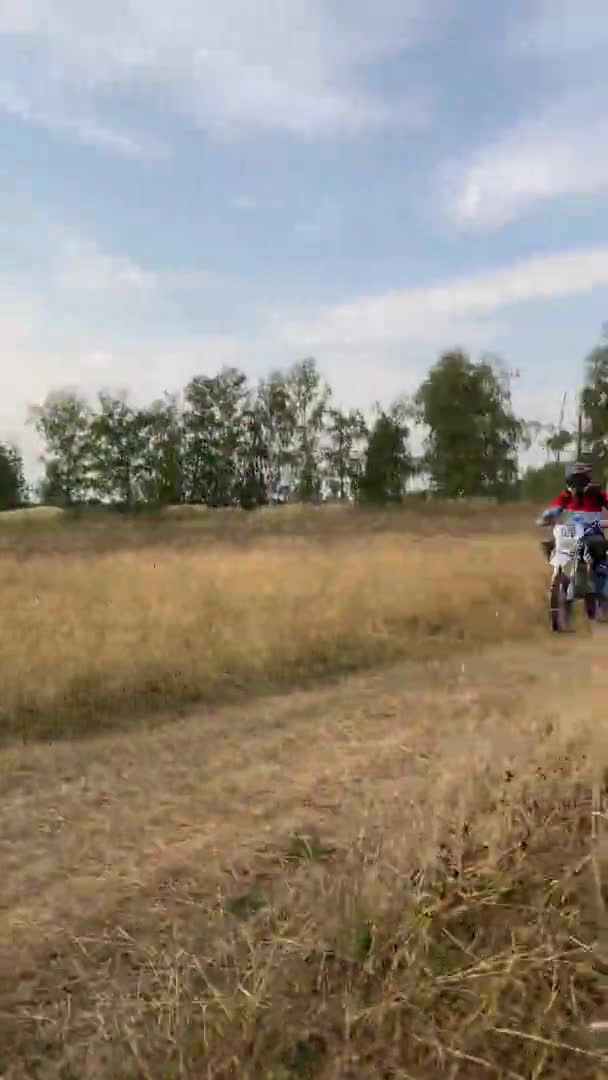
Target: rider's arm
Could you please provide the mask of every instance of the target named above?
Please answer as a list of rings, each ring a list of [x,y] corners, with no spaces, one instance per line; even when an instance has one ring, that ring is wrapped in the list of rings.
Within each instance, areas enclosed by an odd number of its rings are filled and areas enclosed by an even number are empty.
[[[550,509],[556,509],[563,510],[567,508],[571,500],[571,494],[567,491],[562,491],[550,504]]]
[[[559,494],[552,502],[548,508],[542,514],[541,520],[548,522],[557,518],[567,507],[570,502],[571,497],[569,492],[565,491]]]

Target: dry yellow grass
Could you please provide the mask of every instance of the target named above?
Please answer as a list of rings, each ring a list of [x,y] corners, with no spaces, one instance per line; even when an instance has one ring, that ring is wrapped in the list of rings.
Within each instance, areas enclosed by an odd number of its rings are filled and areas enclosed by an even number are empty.
[[[0,751],[0,1072],[4,1080],[229,1080],[422,1080],[503,1077],[518,1080],[607,1080],[608,928],[606,917],[606,626],[556,641],[544,632],[544,568],[532,536],[520,533],[507,513],[493,536],[455,525],[453,536],[419,545],[414,534],[372,516],[356,538],[322,525],[326,533],[205,548],[166,543],[81,557],[64,537],[64,552],[2,558],[0,580],[5,600],[0,659],[6,744]],[[394,665],[272,698],[250,693],[389,661]],[[113,733],[23,745],[9,734],[76,734],[112,723]],[[154,727],[126,722],[162,703],[173,722]],[[179,719],[171,705],[199,698],[208,708]]]
[[[512,637],[542,623],[544,567],[528,535],[439,539],[369,532],[364,536],[328,539],[266,539],[244,549],[217,543],[199,551],[168,546],[103,554],[40,555],[24,560],[6,554],[0,561],[0,590],[4,601],[0,633],[0,737],[17,733],[30,737],[71,733],[131,715],[200,701],[213,702],[233,693],[245,694],[406,657],[423,656],[458,643],[478,644]]]
[[[22,526],[26,523],[46,526],[51,522],[56,522],[62,518],[64,512],[59,508],[47,506],[33,506],[7,511],[0,512],[0,520],[3,527]]]

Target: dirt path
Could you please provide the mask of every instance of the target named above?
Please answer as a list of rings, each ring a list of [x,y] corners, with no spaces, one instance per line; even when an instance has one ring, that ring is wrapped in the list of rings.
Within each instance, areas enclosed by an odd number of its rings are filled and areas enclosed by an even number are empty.
[[[345,680],[331,688],[266,699],[250,705],[197,714],[154,729],[88,741],[7,749],[0,754],[0,949],[30,944],[53,929],[111,907],[121,894],[190,862],[204,860],[211,875],[270,838],[312,826],[335,838],[374,817],[374,808],[406,795],[412,808],[424,804],[445,772],[461,768],[464,782],[472,760],[503,758],[507,769],[514,741],[521,758],[523,739],[532,749],[556,715],[571,709],[591,709],[601,693],[608,636],[599,628],[592,639],[586,635],[530,646],[496,648],[448,662],[412,665]]]

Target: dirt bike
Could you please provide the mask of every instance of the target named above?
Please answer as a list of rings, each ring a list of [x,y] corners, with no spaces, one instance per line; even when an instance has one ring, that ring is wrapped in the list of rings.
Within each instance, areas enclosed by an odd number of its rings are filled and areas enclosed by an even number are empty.
[[[588,620],[605,619],[608,612],[608,565],[604,561],[593,564],[587,550],[587,540],[594,535],[603,534],[600,520],[583,513],[573,512],[565,522],[556,522],[553,526],[553,542],[546,544],[548,560],[553,569],[550,590],[550,624],[552,632],[565,632],[571,628],[572,609],[575,601],[582,600]],[[547,518],[541,518],[538,524],[548,524]]]

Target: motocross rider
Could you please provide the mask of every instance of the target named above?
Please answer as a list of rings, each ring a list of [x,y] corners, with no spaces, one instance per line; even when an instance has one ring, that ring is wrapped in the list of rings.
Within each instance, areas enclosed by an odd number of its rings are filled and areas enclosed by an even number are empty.
[[[592,481],[592,466],[584,462],[577,462],[566,469],[566,487],[552,502],[540,519],[541,524],[552,524],[565,510],[585,514],[590,522],[599,519],[603,509],[608,509],[608,493]],[[586,537],[586,549],[593,567],[605,560],[608,550],[608,542],[599,526],[596,531]],[[542,541],[542,548],[547,558],[551,558],[554,544],[553,540]]]

